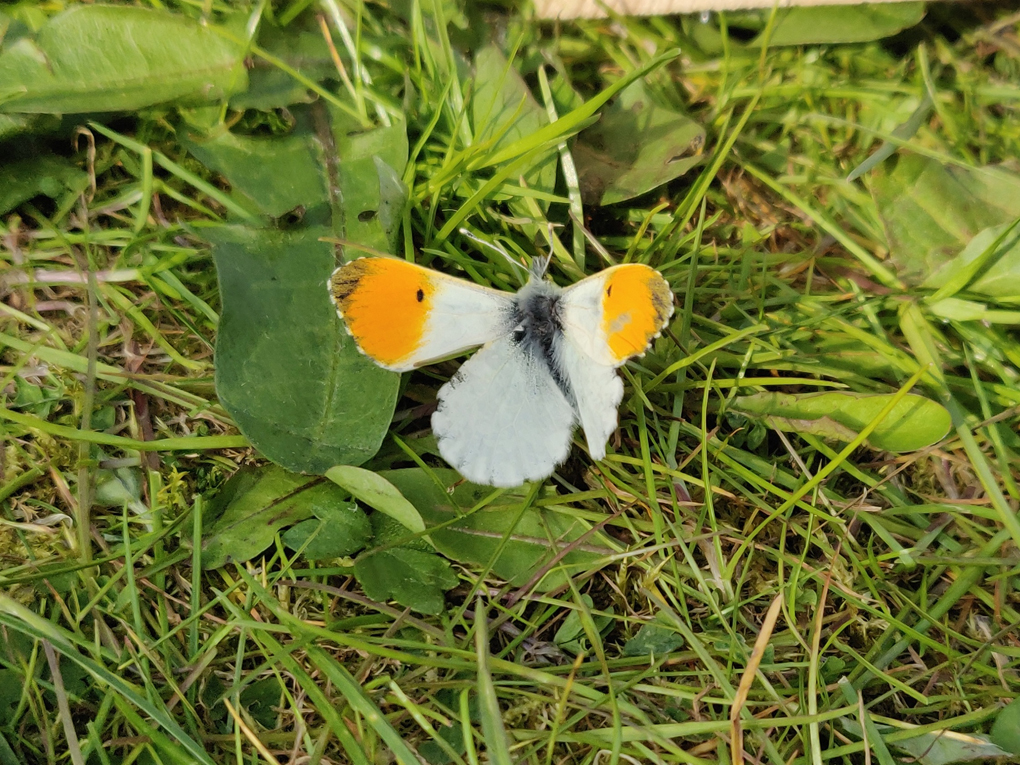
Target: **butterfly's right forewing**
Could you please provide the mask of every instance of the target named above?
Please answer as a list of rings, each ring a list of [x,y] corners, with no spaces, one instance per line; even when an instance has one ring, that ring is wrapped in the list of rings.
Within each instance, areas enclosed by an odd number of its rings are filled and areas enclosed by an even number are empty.
[[[672,293],[667,282],[656,270],[642,264],[623,264],[604,270],[565,289],[562,302],[562,320],[564,336],[595,361],[607,366],[618,367],[632,357],[643,354],[666,325],[674,310]]]
[[[561,309],[562,331],[559,360],[573,393],[579,420],[584,430],[590,454],[595,460],[605,457],[607,440],[616,428],[618,416],[617,409],[623,397],[623,384],[615,370],[629,358],[644,353],[652,341],[663,329],[673,312],[673,296],[667,283],[657,271],[642,264],[626,264],[613,267],[587,278],[563,291]]]
[[[477,285],[395,258],[371,257],[353,260],[335,270],[330,280],[330,295],[348,331],[361,351],[385,368],[403,372],[460,353],[493,340],[509,331],[508,325],[513,306],[513,295]]]

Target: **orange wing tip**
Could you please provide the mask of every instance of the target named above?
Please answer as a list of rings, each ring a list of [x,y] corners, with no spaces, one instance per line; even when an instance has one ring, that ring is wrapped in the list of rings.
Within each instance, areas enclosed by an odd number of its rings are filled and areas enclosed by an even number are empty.
[[[673,295],[666,280],[656,270],[641,264],[630,264],[615,268],[607,275],[602,302],[603,313],[602,328],[612,355],[618,362],[646,353],[655,338],[659,337],[674,312]]]
[[[355,342],[355,346],[360,354],[370,359],[379,366],[395,372],[403,371],[398,369],[393,369],[381,363],[372,357],[361,347],[344,316],[341,299],[339,296],[338,285],[345,281],[344,277],[341,273],[349,264],[339,267],[332,272],[327,287],[331,301],[335,307],[337,314],[341,319],[341,323],[347,336],[352,338]]]
[[[348,332],[361,352],[383,367],[395,371],[406,371],[414,367],[413,357],[421,344],[437,284],[430,276],[428,270],[396,258],[369,257],[354,260],[336,269],[330,277],[329,288],[330,296]]]
[[[352,260],[337,268],[332,272],[327,286],[331,301],[335,305],[342,316],[343,307],[357,289],[362,278],[372,270],[372,260],[380,259],[366,257]]]

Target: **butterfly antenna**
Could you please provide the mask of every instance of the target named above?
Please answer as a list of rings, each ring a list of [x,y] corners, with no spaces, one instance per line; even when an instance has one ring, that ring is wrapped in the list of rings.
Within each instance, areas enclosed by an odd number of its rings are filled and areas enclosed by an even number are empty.
[[[488,249],[494,251],[505,258],[511,265],[529,274],[529,272],[527,268],[517,261],[498,244],[484,240],[477,236],[467,229],[462,227],[458,230],[460,234],[468,238],[484,249]]]
[[[550,221],[548,224],[548,234],[549,250],[548,254],[543,257],[539,257],[532,260],[531,273],[532,278],[537,279],[543,279],[553,258],[554,250],[554,226]]]
[[[581,231],[588,244],[599,256],[604,261],[607,266],[613,266],[617,263],[605,248],[592,233],[587,229],[582,221],[570,210],[568,214],[577,229]]]
[[[552,258],[552,254],[551,252],[547,255],[535,258],[532,260],[532,264],[530,272],[532,278],[537,279],[542,279],[545,275]]]

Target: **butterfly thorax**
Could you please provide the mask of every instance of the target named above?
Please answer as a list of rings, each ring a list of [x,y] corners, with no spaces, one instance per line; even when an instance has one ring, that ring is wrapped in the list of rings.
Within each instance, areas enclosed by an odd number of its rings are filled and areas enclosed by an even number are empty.
[[[512,316],[512,341],[537,361],[545,365],[568,400],[574,399],[569,384],[559,362],[558,346],[562,339],[562,288],[544,279],[533,278],[516,296]]]
[[[560,302],[562,290],[550,281],[532,279],[516,296],[512,320],[514,324],[513,335],[514,342],[523,343],[553,338],[562,330],[561,309]]]

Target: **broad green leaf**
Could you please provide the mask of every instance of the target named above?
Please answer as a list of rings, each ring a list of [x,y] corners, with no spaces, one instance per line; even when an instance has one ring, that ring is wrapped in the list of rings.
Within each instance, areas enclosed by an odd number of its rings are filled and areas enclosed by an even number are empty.
[[[13,714],[17,707],[22,695],[24,683],[24,675],[12,669],[0,669],[0,726],[8,728],[13,721]]]
[[[321,30],[309,31],[298,29],[296,23],[284,28],[272,25],[263,25],[259,33],[259,44],[262,49],[311,81],[320,82],[336,75],[336,69]],[[319,98],[289,73],[263,58],[253,58],[248,74],[249,81],[246,91],[235,93],[230,99],[230,108],[237,110],[255,109],[262,110],[271,110],[299,103],[308,103]]]
[[[896,367],[888,356],[879,351],[864,345],[858,340],[840,331],[819,330],[799,338],[794,356],[795,361],[791,361],[792,368],[804,370],[810,367],[799,365],[805,364],[822,373],[840,379],[846,379],[849,374],[862,379],[887,378],[896,374]],[[739,357],[728,357],[728,366],[739,367],[741,361]]]
[[[774,27],[768,41],[769,47],[828,43],[846,43],[865,42],[889,37],[920,22],[925,14],[925,4],[921,2],[900,2],[897,3],[815,7],[802,7],[780,10]],[[763,31],[750,45],[760,46],[765,42]]]
[[[20,134],[49,132],[59,126],[60,120],[58,116],[50,115],[22,114],[10,114],[0,113],[0,142]],[[0,93],[2,93],[2,87],[0,87]]]
[[[889,746],[903,751],[910,755],[918,765],[949,765],[957,763],[1008,756],[1009,752],[1004,751],[989,740],[986,736],[947,730],[924,733],[915,737],[890,742]],[[890,727],[886,732],[893,732]],[[886,726],[879,726],[880,730]]]
[[[109,468],[100,466],[96,472],[92,501],[102,507],[114,508],[121,510],[126,507],[133,513],[146,518],[146,525],[151,527],[151,521],[148,517],[149,509],[142,500],[143,484],[144,477],[140,468],[132,466]],[[97,446],[90,448],[90,458],[101,465],[110,456]],[[99,426],[94,416],[92,423],[93,427]]]
[[[935,160],[908,154],[900,154],[889,171],[875,176],[872,189],[888,239],[891,261],[901,278],[913,284],[921,284],[968,246],[977,235],[990,228],[1010,223],[1020,216],[1020,174],[1005,166],[970,168],[943,164]]]
[[[996,298],[1009,298],[1020,300],[1020,227],[1011,223],[986,229],[978,233],[959,254],[926,279],[920,286],[931,289],[940,289],[953,282],[958,282],[958,287],[968,292]],[[978,263],[978,259],[983,259],[984,263]]]
[[[444,592],[457,584],[458,580],[448,563],[436,554],[404,547],[395,547],[378,552],[362,553],[355,562],[353,573],[369,598],[378,602],[395,601],[418,612],[435,615],[441,613],[445,604]]]
[[[574,609],[569,612],[553,637],[553,642],[564,651],[572,655],[576,655],[588,647],[588,642],[580,609]],[[592,614],[592,621],[597,632],[602,633],[613,624],[614,620],[611,615],[598,615]],[[592,599],[588,594],[582,594],[581,599],[586,607],[590,610],[595,606]],[[612,613],[614,609],[610,606],[607,612]]]
[[[390,516],[380,512],[373,512],[369,518],[373,535],[371,540],[373,547],[394,546],[406,547],[426,552],[433,552],[435,548],[424,538],[415,535],[405,526],[401,522]]]
[[[868,394],[845,392],[827,392],[806,394],[762,393],[734,399],[728,411],[761,418],[777,430],[806,433],[842,441],[850,441],[883,410],[894,394]],[[895,452],[904,452],[922,449],[939,441],[950,431],[951,419],[948,411],[938,403],[914,394],[906,394],[866,440],[874,448]]]
[[[52,155],[43,155],[14,162],[0,164],[0,215],[7,213],[22,203],[40,195],[44,195],[56,200],[68,192],[79,194],[89,186],[89,175],[68,160]]]
[[[577,609],[572,609],[568,613],[553,636],[553,642],[558,645],[561,646],[576,640],[584,635],[584,630],[581,618]],[[589,609],[593,608],[593,600],[588,594],[582,594],[581,599]]]
[[[406,193],[399,177],[407,156],[406,130],[399,119],[390,127],[366,130],[333,111],[332,128],[339,157],[339,187],[331,229],[309,227],[291,233],[230,227],[204,229],[207,240],[212,241],[224,308],[217,341],[217,392],[244,434],[272,461],[299,472],[321,473],[335,464],[359,464],[375,453],[387,431],[400,378],[377,367],[360,354],[342,328],[325,288],[336,263],[336,250],[319,239],[337,235],[372,248],[393,251]],[[269,213],[280,213],[295,204],[314,207],[325,200],[327,167],[309,143],[310,133],[299,123],[297,134],[257,145],[251,139],[223,136],[205,158]],[[261,171],[250,168],[264,154],[271,160]]]
[[[847,183],[853,181],[869,172],[897,152],[905,141],[909,141],[927,121],[935,103],[927,92],[908,119],[893,128],[891,135],[893,140],[886,140],[869,156],[849,173],[846,178]]]
[[[923,732],[909,738],[900,738],[892,741],[884,738],[885,745],[908,754],[911,760],[919,765],[949,765],[953,763],[968,762],[986,759],[1008,757],[1011,752],[999,746],[987,736],[965,733],[945,729],[935,731]],[[858,738],[863,738],[861,726],[856,720],[844,717],[839,719],[840,727]],[[885,737],[904,730],[883,724],[875,724],[875,730]]]
[[[446,561],[437,555],[425,539],[415,539],[402,543],[409,535],[409,529],[392,516],[381,512],[375,512],[369,518],[373,534],[373,549],[361,553],[355,561],[354,574],[369,597],[380,602],[392,600],[423,613],[437,614],[441,612],[445,603],[444,592],[457,584],[457,579]]]
[[[36,590],[40,595],[48,595],[54,592],[62,596],[70,593],[79,582],[73,570],[69,570],[65,564],[58,562],[46,564],[37,564],[37,572],[40,576],[33,583]]]
[[[219,124],[203,136],[193,133],[183,138],[182,143],[203,164],[224,176],[236,190],[269,217],[278,217],[298,207],[309,209],[328,203],[326,164],[319,139],[313,134],[311,114],[307,108],[294,108],[295,126],[289,134],[275,137],[256,137],[234,134]],[[396,233],[407,192],[399,178],[407,157],[406,131],[402,121],[396,120],[393,125],[366,130],[339,112],[333,112],[333,131],[339,157],[343,220],[333,222],[334,233],[346,232],[343,238],[383,251],[392,251]]]
[[[1020,697],[1011,702],[999,712],[993,725],[990,738],[992,743],[1015,756],[1020,756]]]
[[[421,532],[425,530],[425,524],[416,507],[402,495],[399,489],[379,474],[361,468],[345,465],[340,465],[329,469],[325,474],[328,479],[345,489],[358,500],[378,511],[396,520],[412,532]]]
[[[339,180],[342,193],[343,221],[333,221],[333,230],[348,240],[379,251],[394,253],[403,210],[408,192],[401,179],[409,152],[406,127],[402,119],[391,116],[392,124],[367,130],[348,115],[331,108],[330,113],[333,135],[340,164]],[[359,257],[361,253],[349,253],[347,257]]]
[[[549,123],[546,111],[536,102],[527,85],[516,69],[495,46],[490,45],[481,49],[475,56],[475,90],[471,103],[471,109],[476,145],[492,141],[491,151],[501,149],[534,133]],[[554,189],[556,177],[557,155],[553,148],[522,173],[528,186],[551,193]]]
[[[93,501],[100,506],[104,507],[119,508],[128,507],[135,515],[145,516],[149,510],[141,500],[141,487],[142,479],[141,472],[138,468],[130,467],[111,469],[99,469],[96,474]]]
[[[210,673],[201,692],[199,697],[202,703],[206,708],[211,719],[217,722],[222,722],[228,716],[228,712],[222,702],[229,692],[227,688],[216,673]]]
[[[309,208],[328,202],[325,178],[322,172],[324,161],[319,144],[314,138],[304,112],[298,112],[302,116],[293,132],[285,136],[267,138],[236,135],[223,128],[205,137],[190,135],[182,138],[181,144],[203,164],[227,178],[234,190],[252,202],[263,214],[276,218],[301,206]]]
[[[627,641],[623,648],[623,656],[646,656],[650,655],[656,658],[677,650],[684,645],[684,639],[679,633],[655,619],[640,628],[633,638]]]
[[[550,92],[557,114],[563,115],[584,106],[584,100],[582,96],[573,86],[569,78],[557,71],[555,75],[549,78]]]
[[[240,703],[255,720],[266,729],[277,728],[279,715],[278,709],[281,705],[284,689],[279,680],[276,676],[269,676],[250,684],[242,690],[239,699]]]
[[[216,492],[204,505],[202,522],[204,535],[208,536],[212,528],[217,524],[237,498],[241,497],[253,489],[264,476],[267,467],[258,468],[246,466],[236,471]]]
[[[466,749],[463,740],[463,726],[455,718],[451,718],[449,725],[436,725],[436,731],[439,740],[444,741],[447,747],[457,754],[462,755]],[[417,744],[418,753],[428,765],[446,765],[453,761],[447,751],[434,740],[428,740]],[[16,762],[11,765],[18,765]]]
[[[5,735],[0,731],[0,765],[21,765],[22,761],[11,747]],[[0,722],[4,721],[1,715],[0,717]],[[5,722],[5,727],[8,727]]]
[[[465,750],[463,733],[464,727],[460,719],[451,716],[448,725],[435,725],[438,738],[446,742],[447,747],[442,747],[434,740],[425,741],[417,745],[418,752],[429,765],[446,765],[453,761],[448,753],[451,748],[457,755],[463,754]],[[434,698],[437,704],[441,704],[450,709],[457,709],[459,694],[450,688],[444,688],[436,691]],[[472,722],[480,722],[479,702],[477,694],[472,694],[467,701],[466,719]]]
[[[836,656],[829,656],[825,661],[820,668],[821,675],[829,682],[836,680],[845,673],[847,666],[847,662]]]
[[[600,121],[579,134],[572,147],[572,152],[577,168],[581,193],[584,203],[607,205],[626,200],[650,191],[682,175],[700,162],[705,133],[702,127],[679,112],[656,104],[643,82],[638,81],[625,88],[611,106],[605,110]]]
[[[367,516],[355,503],[351,502],[344,505],[318,507],[315,511],[316,517],[296,524],[283,535],[282,540],[290,548],[294,550],[303,549],[302,555],[309,560],[318,560],[342,557],[351,555],[363,548],[372,536],[372,529]]]
[[[995,324],[1020,324],[1020,311],[989,309],[986,304],[957,298],[951,297],[938,300],[928,305],[928,309],[935,315],[941,318],[958,321],[980,321]]]
[[[462,483],[451,494],[441,488],[421,469],[404,469],[382,473],[417,507],[429,530],[429,537],[437,549],[448,557],[460,562],[488,565],[500,547],[501,551],[493,564],[493,572],[516,587],[524,585],[565,546],[578,539],[589,527],[581,521],[553,508],[529,508],[521,514],[519,496],[503,495],[498,503],[466,515],[467,510],[492,493],[492,488]],[[585,544],[567,554],[536,586],[536,590],[545,591],[563,585],[572,571],[586,569],[613,552],[600,535],[592,535]],[[435,470],[435,474],[444,485],[453,486],[461,479],[453,470]],[[451,521],[451,525],[440,528],[433,528]],[[503,538],[508,535],[510,540],[503,546]]]
[[[212,515],[219,513],[219,517],[204,529],[202,545],[202,566],[206,569],[217,568],[231,562],[248,560],[265,549],[282,528],[306,519],[317,513],[326,514],[332,509],[341,509],[349,505],[349,496],[331,483],[320,478],[299,475],[272,465],[256,470],[241,470],[220,490],[228,499],[224,508],[211,507]]]
[[[387,431],[396,401],[399,376],[378,367],[359,352],[342,327],[327,294],[326,283],[335,263],[334,247],[318,239],[331,235],[328,229],[307,229],[294,234],[234,226],[202,229],[202,235],[212,243],[223,305],[216,346],[216,389],[221,402],[229,411],[243,434],[269,459],[291,470],[320,474],[338,463],[357,464],[375,455]]]
[[[8,661],[19,662],[21,667],[27,667],[32,657],[33,653],[37,648],[32,638],[18,631],[11,631],[8,635],[5,646],[6,656]],[[43,584],[43,589],[47,589],[46,584],[44,579]],[[23,673],[18,675],[23,677]]]
[[[22,37],[0,50],[0,78],[5,96],[0,94],[0,111],[30,113],[129,111],[172,100],[215,101],[247,87],[243,48],[211,28],[183,16],[159,10],[125,6],[77,5],[50,19],[34,37]]]
[[[15,394],[13,399],[8,398],[6,404],[10,408],[24,410],[44,419],[49,417],[54,407],[59,401],[59,395],[52,391],[47,390],[30,382],[21,376],[17,376],[14,380]]]

